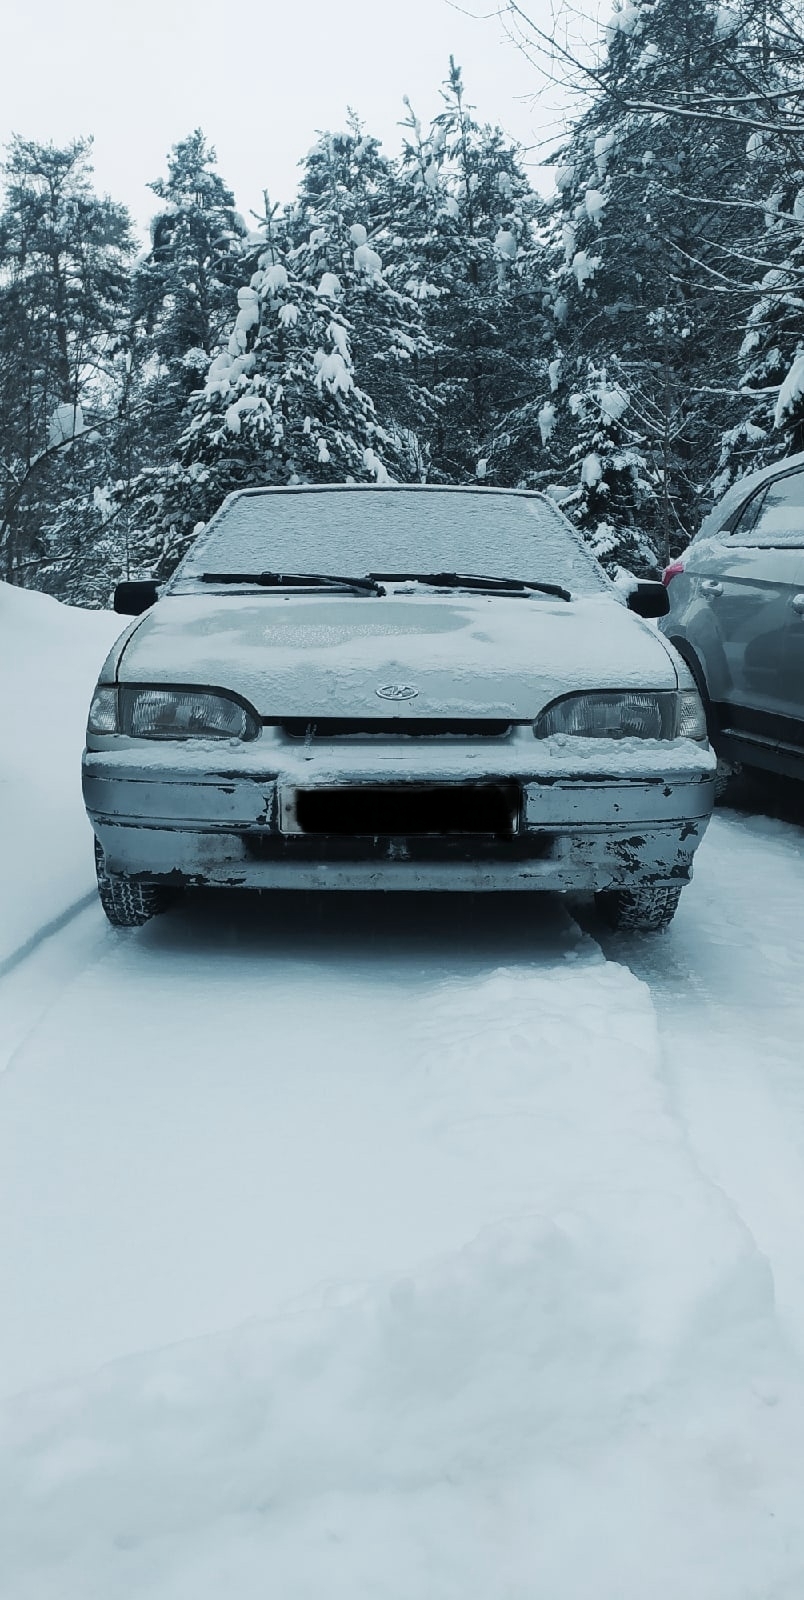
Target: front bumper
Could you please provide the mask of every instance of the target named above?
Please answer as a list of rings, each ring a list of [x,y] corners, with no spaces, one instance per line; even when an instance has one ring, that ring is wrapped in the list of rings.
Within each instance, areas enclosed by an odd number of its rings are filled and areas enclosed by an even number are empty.
[[[638,742],[602,749],[599,741],[549,740],[538,743],[524,730],[490,748],[482,741],[438,741],[438,748],[400,750],[398,745],[354,740],[309,747],[291,742],[239,745],[148,746],[117,738],[83,756],[84,801],[111,871],[146,880],[167,879],[181,884],[278,888],[590,891],[645,883],[679,883],[690,878],[694,853],[706,827],[714,802],[714,757],[686,739],[660,744]],[[419,784],[469,785],[490,782],[517,783],[521,792],[516,831],[507,836],[473,835],[370,837],[304,833],[294,829],[295,796],[299,790]]]

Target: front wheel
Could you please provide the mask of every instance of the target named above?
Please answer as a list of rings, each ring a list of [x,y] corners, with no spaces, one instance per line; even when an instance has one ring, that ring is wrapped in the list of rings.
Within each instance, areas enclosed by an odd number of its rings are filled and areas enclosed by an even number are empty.
[[[598,892],[595,897],[596,904],[603,917],[617,930],[628,931],[658,931],[668,926],[674,917],[681,895],[681,885],[644,885],[635,890],[610,890]]]
[[[98,892],[102,907],[110,923],[116,928],[127,928],[141,926],[152,917],[166,910],[173,897],[171,891],[161,886],[142,883],[108,870],[104,851],[96,836],[95,841],[95,858]]]

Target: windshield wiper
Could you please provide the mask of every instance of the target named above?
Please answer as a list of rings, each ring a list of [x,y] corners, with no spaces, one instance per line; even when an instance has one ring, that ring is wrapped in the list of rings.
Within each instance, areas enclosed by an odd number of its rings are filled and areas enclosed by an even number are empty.
[[[543,582],[474,574],[462,574],[453,572],[435,573],[408,573],[398,574],[370,574],[374,578],[389,582],[413,581],[436,587],[472,589],[482,591],[515,594],[524,594],[535,591],[568,601],[572,598],[571,592],[562,586]]]
[[[383,586],[372,577],[360,577],[312,574],[285,573],[267,571],[243,573],[223,572],[203,572],[200,576],[201,582],[214,583],[239,583],[279,589],[288,588],[351,590],[355,592],[380,595],[385,593]]]
[[[572,598],[570,591],[562,586],[535,581],[476,574],[463,574],[454,572],[424,573],[369,574],[364,577],[318,574],[284,573],[272,571],[242,573],[206,571],[200,574],[201,582],[227,584],[246,584],[275,589],[323,589],[382,595],[386,593],[384,583],[416,582],[438,588],[463,589],[503,594],[524,595],[535,592],[568,601]]]

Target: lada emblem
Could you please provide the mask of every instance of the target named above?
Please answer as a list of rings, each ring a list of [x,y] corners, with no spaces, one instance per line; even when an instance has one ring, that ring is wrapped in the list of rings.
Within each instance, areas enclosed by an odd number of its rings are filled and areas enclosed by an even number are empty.
[[[378,688],[374,691],[381,698],[392,701],[407,701],[417,697],[419,692],[415,687],[404,684],[389,684]]]

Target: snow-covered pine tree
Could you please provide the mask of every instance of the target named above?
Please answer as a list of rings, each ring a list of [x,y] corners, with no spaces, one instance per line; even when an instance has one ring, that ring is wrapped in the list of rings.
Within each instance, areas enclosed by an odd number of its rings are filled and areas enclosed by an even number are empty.
[[[95,560],[94,547],[107,518],[97,505],[96,490],[107,478],[115,460],[118,404],[117,359],[124,331],[128,299],[128,261],[133,248],[126,209],[95,194],[91,183],[90,142],[78,140],[63,148],[15,138],[4,165],[5,195],[0,218],[0,561],[5,578],[76,597],[84,594],[85,573]]]
[[[466,100],[460,69],[451,58],[449,76],[442,90],[444,107],[426,134],[408,102],[397,214],[399,241],[397,270],[422,307],[429,348],[422,363],[422,377],[436,408],[429,434],[433,476],[456,483],[477,480],[510,484],[519,482],[527,471],[529,442],[522,437],[520,407],[531,399],[538,381],[540,353],[549,326],[542,307],[544,288],[542,261],[532,224],[540,206],[521,167],[519,150],[496,127],[480,126]]]
[[[725,119],[677,117],[664,108],[742,92],[743,47],[717,0],[655,0],[654,4],[623,2],[610,22],[593,98],[561,153],[553,215],[555,348],[545,376],[544,417],[549,471],[573,491],[565,503],[608,564],[653,570],[686,542],[700,519],[703,492],[716,459],[739,344],[740,288],[729,265],[746,244],[746,216],[741,208],[746,166],[744,130]]]
[[[237,314],[226,344],[210,363],[204,387],[188,403],[185,427],[168,467],[140,476],[138,566],[160,577],[168,576],[198,530],[231,491],[250,486],[332,482],[376,482],[407,475],[406,445],[379,424],[372,401],[356,382],[349,324],[343,310],[343,288],[336,272],[325,270],[314,285],[298,275],[277,244],[265,240],[250,281],[237,291]]]

